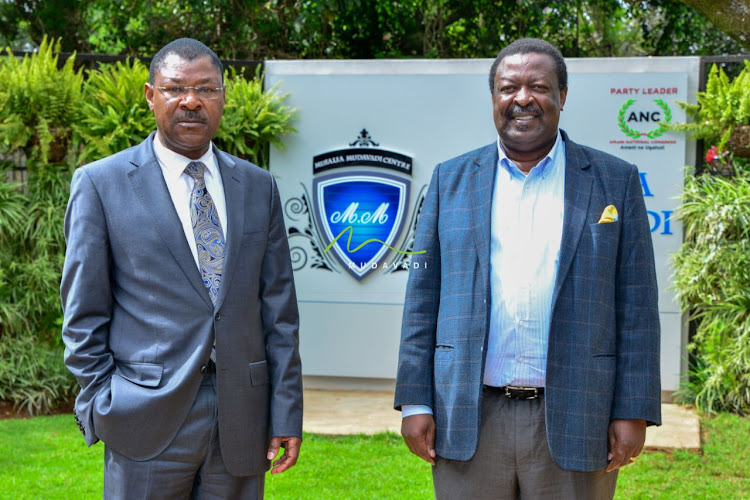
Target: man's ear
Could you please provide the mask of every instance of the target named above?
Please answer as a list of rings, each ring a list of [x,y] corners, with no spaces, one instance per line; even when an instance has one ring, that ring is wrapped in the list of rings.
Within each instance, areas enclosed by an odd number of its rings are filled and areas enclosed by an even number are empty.
[[[149,108],[152,112],[154,110],[154,106],[153,101],[155,89],[154,88],[150,83],[146,82],[144,85],[144,90],[145,96],[149,106]]]

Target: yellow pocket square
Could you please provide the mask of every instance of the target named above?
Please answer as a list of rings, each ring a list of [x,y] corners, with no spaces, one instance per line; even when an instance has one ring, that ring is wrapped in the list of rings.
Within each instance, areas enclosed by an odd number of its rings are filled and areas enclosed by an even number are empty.
[[[614,205],[608,205],[604,210],[598,222],[599,224],[604,223],[610,223],[614,222],[618,220],[618,213]]]

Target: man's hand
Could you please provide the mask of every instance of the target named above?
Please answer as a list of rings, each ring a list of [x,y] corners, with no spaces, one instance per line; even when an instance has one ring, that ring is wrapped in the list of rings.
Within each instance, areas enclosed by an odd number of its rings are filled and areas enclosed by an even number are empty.
[[[292,467],[297,461],[301,445],[302,439],[298,437],[273,437],[269,446],[267,456],[268,460],[272,460],[277,456],[280,447],[284,447],[284,454],[277,460],[273,464],[271,471],[272,474],[282,473]]]
[[[435,425],[433,416],[430,414],[417,414],[402,419],[401,433],[407,445],[411,452],[434,466],[436,454],[434,449],[435,433]]]
[[[610,423],[608,432],[609,444],[609,452],[607,457],[610,461],[605,471],[610,472],[631,463],[631,456],[634,460],[641,452],[645,441],[646,429],[646,421],[641,419],[634,419],[630,420],[614,420]]]

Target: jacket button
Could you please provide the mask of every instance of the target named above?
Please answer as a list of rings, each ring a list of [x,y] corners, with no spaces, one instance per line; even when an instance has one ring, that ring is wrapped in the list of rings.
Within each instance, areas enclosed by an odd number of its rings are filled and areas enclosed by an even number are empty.
[[[222,314],[217,314],[215,318],[216,321],[220,321],[222,316],[220,315]]]
[[[207,370],[207,365],[203,365],[202,367],[201,365],[200,372],[201,374],[205,374]]]

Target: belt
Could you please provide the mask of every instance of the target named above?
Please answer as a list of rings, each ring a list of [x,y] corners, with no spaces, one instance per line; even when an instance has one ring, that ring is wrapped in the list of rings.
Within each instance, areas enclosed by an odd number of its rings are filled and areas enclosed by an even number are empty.
[[[503,396],[513,399],[530,400],[538,399],[544,394],[544,387],[531,387],[509,386],[495,387],[497,386],[490,386],[484,385],[487,389],[501,392]]]
[[[209,360],[206,365],[203,365],[200,370],[202,374],[215,374],[216,372],[216,366],[215,362],[209,359]]]

